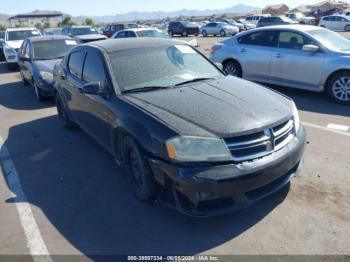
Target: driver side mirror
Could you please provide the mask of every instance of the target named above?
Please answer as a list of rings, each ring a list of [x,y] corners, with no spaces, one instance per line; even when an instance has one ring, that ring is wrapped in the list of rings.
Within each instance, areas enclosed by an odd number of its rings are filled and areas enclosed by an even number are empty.
[[[99,82],[94,82],[92,83],[88,83],[84,85],[82,89],[80,89],[80,92],[85,94],[96,95],[105,97],[109,97],[109,93],[107,89],[101,87],[101,83]]]
[[[305,45],[302,47],[302,51],[307,52],[315,53],[320,51],[320,47],[319,47],[315,45]]]

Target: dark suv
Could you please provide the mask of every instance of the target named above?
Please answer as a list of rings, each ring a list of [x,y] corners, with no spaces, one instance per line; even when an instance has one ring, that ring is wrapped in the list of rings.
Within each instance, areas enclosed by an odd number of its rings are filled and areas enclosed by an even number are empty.
[[[176,35],[180,35],[184,37],[186,37],[189,35],[193,35],[198,36],[199,34],[199,26],[193,23],[189,22],[171,22],[168,27],[168,34],[172,36]]]
[[[298,23],[294,21],[287,17],[272,16],[270,17],[262,17],[259,21],[257,25],[257,27],[261,27],[277,25],[278,25],[297,24],[299,24]]]
[[[137,25],[135,24],[129,23],[131,24],[118,23],[116,24],[111,24],[107,25],[103,31],[103,34],[108,37],[110,38],[111,37],[116,33],[122,30],[126,29],[137,28]]]

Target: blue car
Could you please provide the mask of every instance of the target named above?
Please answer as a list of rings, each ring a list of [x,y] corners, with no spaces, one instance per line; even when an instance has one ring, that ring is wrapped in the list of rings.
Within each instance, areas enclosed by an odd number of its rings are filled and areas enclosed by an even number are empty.
[[[31,85],[34,87],[37,100],[41,101],[46,98],[54,96],[53,79],[53,71],[55,64],[61,61],[66,53],[73,47],[77,45],[77,41],[67,36],[44,36],[42,37],[32,37],[25,39],[18,53],[18,62],[20,69],[20,74],[24,85]]]

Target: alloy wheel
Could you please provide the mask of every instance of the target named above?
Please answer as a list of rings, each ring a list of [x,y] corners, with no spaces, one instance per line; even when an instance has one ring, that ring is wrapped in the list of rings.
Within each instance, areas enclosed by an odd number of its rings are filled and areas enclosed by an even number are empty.
[[[228,75],[234,76],[238,76],[238,70],[237,66],[233,65],[235,64],[230,63],[226,65],[224,69],[224,72]]]
[[[350,77],[341,77],[337,80],[336,80],[332,86],[332,92],[335,98],[343,102],[349,102],[350,100]]]

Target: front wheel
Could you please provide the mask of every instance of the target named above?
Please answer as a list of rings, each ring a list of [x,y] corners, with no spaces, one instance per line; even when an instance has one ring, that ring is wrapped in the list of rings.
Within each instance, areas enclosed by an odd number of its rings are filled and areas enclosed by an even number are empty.
[[[202,32],[202,36],[205,37],[207,37],[208,34],[207,33],[204,29]]]
[[[348,32],[350,31],[350,24],[348,25],[346,25],[344,29],[347,33]]]
[[[20,75],[23,85],[28,86],[29,84],[29,82],[25,79],[22,69],[20,72]]]
[[[36,98],[38,101],[42,101],[46,98],[42,95],[42,93],[36,82],[33,80],[34,84],[34,87]]]
[[[348,105],[350,105],[350,71],[343,71],[345,72],[340,72],[336,74],[328,81],[326,89],[327,93],[331,100],[339,104]]]
[[[221,30],[220,32],[220,36],[223,37],[227,36],[226,35],[226,34],[225,30]]]
[[[187,37],[188,35],[187,31],[183,31],[182,34],[183,37]]]
[[[234,61],[231,60],[224,63],[223,67],[223,71],[228,75],[229,75],[237,77],[242,77],[242,70],[240,64],[238,62]]]
[[[148,164],[139,146],[130,136],[125,136],[123,143],[123,149],[124,161],[125,167],[130,185],[133,192],[135,196],[141,200],[148,200],[152,198],[156,195],[156,183],[153,176],[151,169]]]

